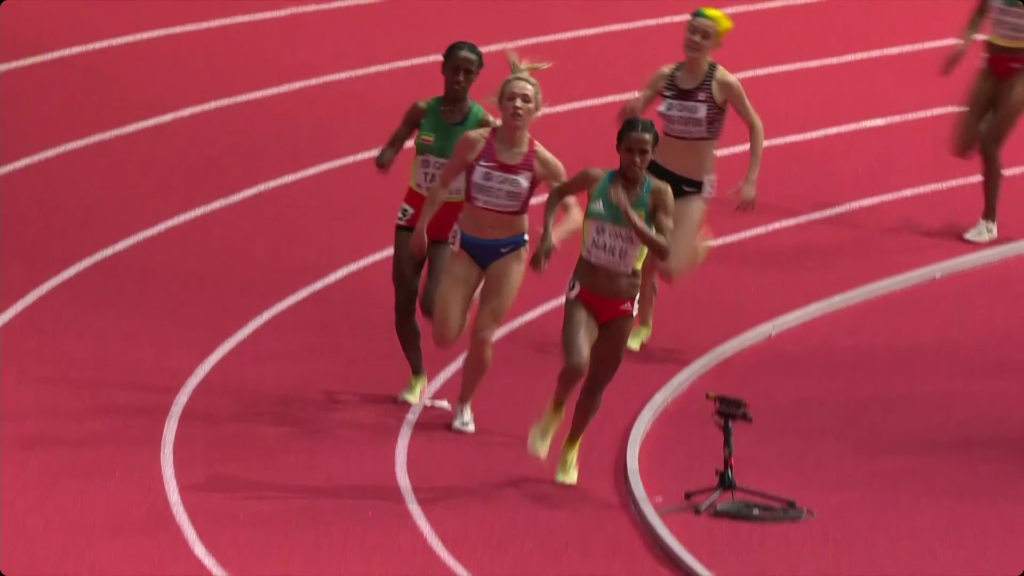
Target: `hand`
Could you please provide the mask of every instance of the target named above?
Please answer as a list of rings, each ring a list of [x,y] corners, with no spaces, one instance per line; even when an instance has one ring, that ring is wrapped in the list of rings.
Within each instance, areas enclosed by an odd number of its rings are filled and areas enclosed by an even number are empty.
[[[376,156],[375,162],[377,169],[382,173],[387,174],[396,157],[396,152],[390,148],[386,147]]]
[[[943,63],[940,73],[944,76],[948,76],[958,65],[966,54],[967,47],[967,43],[961,43],[949,53]]]
[[[622,107],[617,117],[619,123],[623,122],[627,118],[634,116],[639,116],[642,112],[640,106],[641,102],[639,96],[626,102]]]
[[[410,248],[414,256],[418,259],[422,259],[426,257],[428,245],[428,240],[425,227],[416,226],[413,230],[410,240]]]
[[[756,187],[754,183],[750,182],[744,182],[731,191],[731,195],[737,195],[740,199],[739,204],[736,210],[745,212],[753,210],[755,205],[756,193]]]
[[[532,256],[530,265],[537,273],[542,272],[546,269],[549,260],[556,247],[555,243],[550,233],[544,233],[541,237],[540,243]]]

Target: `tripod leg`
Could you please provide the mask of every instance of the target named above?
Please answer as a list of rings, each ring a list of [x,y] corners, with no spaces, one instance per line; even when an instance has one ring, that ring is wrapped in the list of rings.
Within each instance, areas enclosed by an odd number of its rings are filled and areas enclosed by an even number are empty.
[[[734,491],[762,498],[763,499],[785,504],[788,508],[794,508],[798,505],[795,501],[785,498],[760,491],[740,486],[737,486]]]
[[[684,497],[687,501],[699,495],[710,493],[720,489],[720,487],[716,485],[717,486],[711,486],[688,491],[684,493]]]
[[[722,488],[716,488],[712,494],[702,503],[695,508],[695,514],[701,514],[716,501],[721,494],[723,490]]]

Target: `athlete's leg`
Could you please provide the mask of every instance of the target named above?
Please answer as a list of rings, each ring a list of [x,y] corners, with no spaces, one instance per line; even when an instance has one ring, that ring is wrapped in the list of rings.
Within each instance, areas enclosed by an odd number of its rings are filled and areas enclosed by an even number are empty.
[[[953,151],[954,155],[960,158],[967,158],[979,144],[983,125],[993,106],[995,94],[995,79],[991,71],[987,68],[982,68],[977,76],[972,86],[967,105],[967,110],[961,114],[956,124]]]
[[[463,250],[450,254],[442,271],[437,293],[434,298],[433,337],[436,346],[444,349],[452,346],[461,335],[466,325],[472,298],[483,277],[481,270]]]
[[[450,253],[450,247],[447,241],[437,241],[429,243],[427,254],[427,276],[419,302],[421,311],[424,317],[432,320],[434,313],[435,301],[443,270]]]
[[[703,224],[707,207],[705,199],[699,195],[689,195],[676,199],[673,214],[673,221],[674,227],[671,237],[671,247],[668,259],[660,267],[660,273],[666,280],[671,281],[692,270],[699,262],[699,251],[696,244],[697,239]]]
[[[1000,157],[1001,150],[1024,110],[1024,72],[1017,74],[1012,78],[998,84],[996,88],[995,102],[991,115],[982,132],[979,145],[984,167],[984,204],[983,219],[992,222],[996,222],[999,192],[1002,175],[1002,163]]]
[[[650,337],[652,331],[654,302],[658,293],[658,270],[659,262],[649,253],[642,266],[641,277],[641,285],[638,303],[638,324],[633,328],[628,341],[627,348],[632,351],[638,351]]]
[[[547,456],[553,434],[561,423],[568,398],[585,376],[590,359],[591,350],[598,333],[598,324],[592,315],[580,301],[572,299],[573,286],[571,284],[569,297],[565,303],[561,339],[563,354],[563,366],[558,375],[556,388],[550,404],[541,418],[531,429],[528,441],[528,449],[531,454],[542,460]]]
[[[420,392],[426,381],[426,377],[421,348],[421,336],[416,314],[416,301],[421,272],[424,263],[414,256],[410,248],[411,231],[396,227],[395,236],[394,253],[392,261],[392,277],[394,292],[395,331],[411,371],[410,385],[400,395],[401,399],[411,403],[418,403]]]
[[[576,404],[571,425],[563,446],[556,473],[556,481],[565,484],[575,484],[578,476],[578,454],[579,444],[584,432],[598,410],[605,390],[614,377],[621,364],[632,324],[632,318],[628,317],[607,322],[601,326],[591,352],[589,368]]]
[[[483,286],[480,293],[478,312],[471,330],[469,348],[464,366],[460,392],[453,427],[460,431],[471,433],[475,430],[469,404],[492,361],[494,336],[514,302],[523,279],[529,254],[527,246],[508,254],[490,264],[484,274]],[[468,302],[473,296],[474,287],[462,295]]]

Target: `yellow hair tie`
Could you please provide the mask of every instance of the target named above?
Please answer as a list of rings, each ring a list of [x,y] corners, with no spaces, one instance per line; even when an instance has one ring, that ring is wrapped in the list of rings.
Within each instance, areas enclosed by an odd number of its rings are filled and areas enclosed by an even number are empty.
[[[702,7],[694,12],[693,17],[702,17],[712,21],[716,25],[720,37],[724,36],[733,29],[733,21],[724,12],[712,7]]]

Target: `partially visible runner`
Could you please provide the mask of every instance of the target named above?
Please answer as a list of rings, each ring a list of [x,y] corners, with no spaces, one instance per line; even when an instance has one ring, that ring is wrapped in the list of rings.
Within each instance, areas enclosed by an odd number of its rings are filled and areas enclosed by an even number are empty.
[[[575,485],[578,477],[578,454],[580,439],[599,407],[603,393],[620,366],[637,309],[642,267],[649,250],[660,261],[669,256],[674,201],[670,185],[647,174],[648,165],[658,147],[659,136],[653,120],[631,117],[623,122],[615,139],[620,164],[613,170],[590,168],[583,170],[550,192],[546,206],[544,233],[531,265],[539,272],[545,268],[554,248],[553,221],[558,205],[570,195],[586,190],[588,198],[584,219],[581,253],[568,287],[562,329],[563,366],[558,376],[556,388],[548,409],[531,429],[528,441],[528,452],[542,460],[547,457],[553,435],[561,423],[567,401],[575,388],[583,381],[570,429],[563,445],[555,476],[557,483]]]
[[[997,211],[1002,172],[1001,151],[1007,139],[1024,110],[1024,2],[1020,0],[979,0],[960,43],[947,58],[941,71],[945,75],[951,73],[963,58],[973,37],[979,30],[987,15],[991,12],[991,29],[986,46],[986,63],[977,73],[970,94],[967,111],[963,113],[957,126],[954,144],[954,155],[966,159],[977,148],[980,152],[983,168],[984,206],[980,220],[962,236],[969,242],[984,244],[997,239]]]
[[[434,341],[440,348],[450,347],[463,334],[474,295],[480,286],[478,312],[473,325],[452,427],[459,432],[474,433],[475,425],[470,403],[492,360],[494,335],[512,305],[521,285],[528,256],[528,211],[531,199],[542,181],[553,188],[567,179],[560,161],[530,135],[529,127],[541,107],[541,89],[529,71],[545,68],[550,64],[525,64],[509,53],[511,72],[497,93],[502,120],[499,127],[469,131],[460,138],[435,187],[431,189],[411,238],[413,254],[422,255],[427,251],[427,230],[450,187],[460,173],[466,172],[466,203],[452,236],[453,255],[443,270],[436,301],[433,328]],[[562,237],[579,228],[581,216],[578,204],[566,202],[567,214],[557,235]]]
[[[452,183],[442,205],[426,230],[429,242],[426,257],[414,255],[410,248],[410,237],[421,216],[427,193],[436,183],[458,140],[465,132],[482,127],[494,126],[496,122],[480,105],[469,98],[468,94],[484,64],[483,55],[476,45],[463,41],[452,43],[444,52],[441,70],[445,83],[443,95],[414,102],[405,114],[402,121],[376,159],[378,170],[388,171],[407,140],[416,132],[415,153],[411,168],[411,180],[396,219],[392,274],[395,310],[395,330],[411,372],[410,382],[398,398],[411,404],[417,403],[427,380],[422,353],[420,332],[416,314],[416,306],[422,271],[427,262],[427,280],[419,297],[420,309],[425,317],[432,318],[435,298],[442,268],[449,254],[448,241],[463,205],[464,195],[464,177],[460,174]]]
[[[651,337],[654,301],[657,293],[659,276],[671,281],[699,264],[692,244],[707,235],[704,223],[707,201],[716,192],[715,150],[730,104],[749,128],[750,160],[745,179],[733,192],[740,197],[739,210],[750,210],[754,207],[757,179],[761,161],[764,135],[761,120],[750,103],[739,80],[718,63],[710,59],[711,52],[719,47],[723,38],[733,27],[731,19],[716,8],[705,7],[696,10],[688,24],[684,44],[685,60],[661,67],[637,98],[627,103],[620,112],[620,119],[639,115],[660,97],[658,112],[663,121],[662,133],[665,138],[650,164],[649,173],[671,185],[675,200],[674,225],[671,253],[666,263],[650,261],[645,265],[639,303],[639,324],[630,336],[629,349],[636,351]]]

